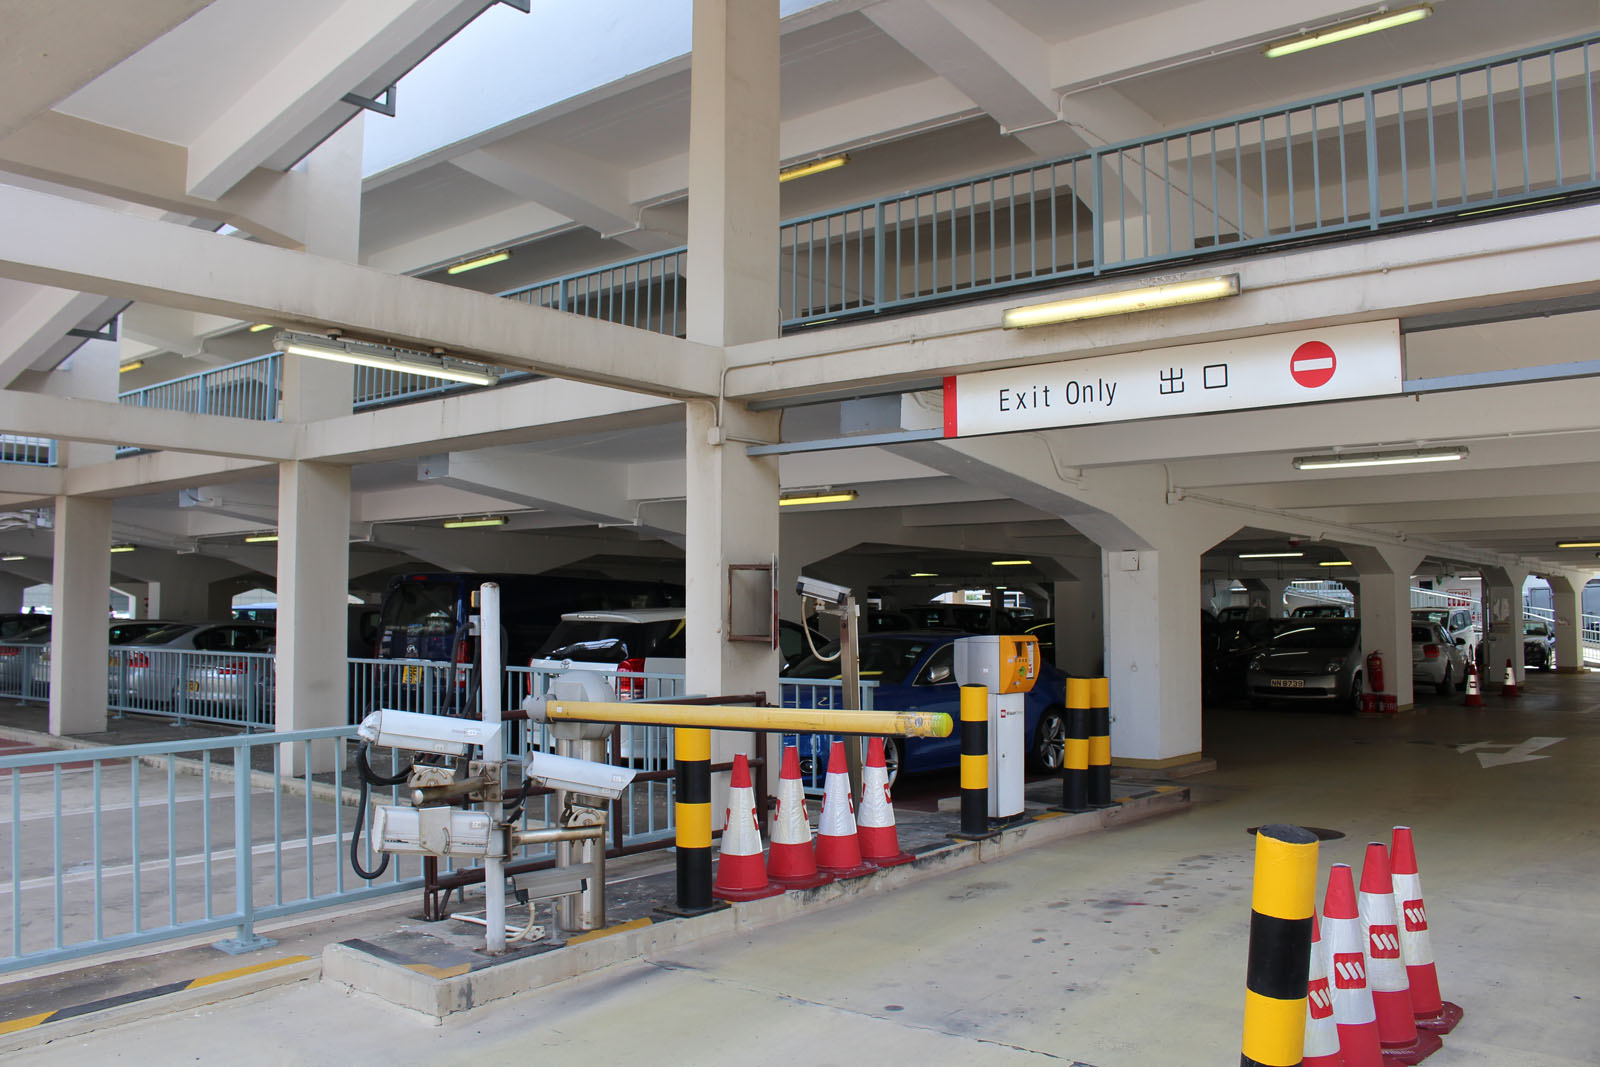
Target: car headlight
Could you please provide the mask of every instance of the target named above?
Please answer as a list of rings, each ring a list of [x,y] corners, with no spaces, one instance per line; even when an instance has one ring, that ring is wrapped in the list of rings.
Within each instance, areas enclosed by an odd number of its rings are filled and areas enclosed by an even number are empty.
[[[1261,670],[1265,668],[1267,656],[1263,653],[1259,653],[1252,657],[1249,663],[1249,669],[1254,670]]]
[[[1328,660],[1324,668],[1325,673],[1336,674],[1342,671],[1345,664],[1345,660],[1341,658]]]

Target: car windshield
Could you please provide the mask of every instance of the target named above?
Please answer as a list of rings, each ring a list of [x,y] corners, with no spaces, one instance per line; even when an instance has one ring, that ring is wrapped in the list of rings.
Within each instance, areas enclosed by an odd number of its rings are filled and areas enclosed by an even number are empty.
[[[559,624],[536,657],[543,659],[569,659],[581,662],[620,663],[626,659],[656,656],[682,658],[685,654],[684,641],[685,619],[676,619],[647,622],[587,619],[566,619]]]
[[[896,685],[905,683],[914,667],[928,648],[936,642],[911,639],[886,639],[868,635],[860,640],[860,673],[862,678],[877,681],[883,684]],[[835,679],[840,677],[839,660],[809,655],[784,674],[787,678]],[[832,657],[838,650],[838,642],[833,642],[821,650],[823,657]]]
[[[1412,626],[1412,640],[1413,644],[1434,642],[1438,639],[1428,626]]]
[[[1548,623],[1542,620],[1526,620],[1524,623],[1524,631],[1525,635],[1534,636],[1548,636],[1550,632],[1549,630]]]
[[[1356,644],[1360,634],[1359,622],[1348,621],[1344,622],[1323,622],[1291,627],[1273,637],[1269,643],[1274,648],[1347,648]]]
[[[397,629],[415,633],[442,634],[454,633],[456,624],[455,616],[461,584],[453,580],[415,580],[395,583],[391,588],[382,605],[380,624],[384,630]]]
[[[145,634],[136,640],[138,644],[153,645],[167,644],[198,628],[191,624],[175,624],[165,626]]]
[[[1449,614],[1447,610],[1429,610],[1427,611],[1417,611],[1413,612],[1413,618],[1430,622],[1434,622],[1445,624]]]
[[[170,626],[170,624],[155,622],[133,622],[119,624],[111,628],[107,639],[113,645],[130,644],[143,641],[150,635]]]

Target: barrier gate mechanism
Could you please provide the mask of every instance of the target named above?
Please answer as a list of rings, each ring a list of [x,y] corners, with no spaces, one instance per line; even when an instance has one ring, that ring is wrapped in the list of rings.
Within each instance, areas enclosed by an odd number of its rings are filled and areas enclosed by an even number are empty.
[[[1035,636],[979,635],[955,640],[955,680],[962,685],[980,685],[988,688],[988,818],[1004,822],[1021,817],[1024,807],[1024,766],[1027,741],[1025,730],[1025,699],[1039,678],[1039,646]]]

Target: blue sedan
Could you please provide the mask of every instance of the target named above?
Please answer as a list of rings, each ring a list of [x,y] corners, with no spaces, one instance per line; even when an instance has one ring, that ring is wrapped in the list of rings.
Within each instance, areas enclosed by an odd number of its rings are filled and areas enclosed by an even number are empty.
[[[876,682],[871,701],[875,710],[945,712],[959,724],[959,686],[955,677],[955,640],[967,635],[961,632],[911,631],[861,635],[860,664],[862,680]],[[1025,696],[1025,730],[1030,765],[1039,770],[1058,771],[1062,765],[1066,733],[1064,705],[1065,674],[1046,663],[1033,690]],[[835,643],[815,655],[806,656],[783,674],[783,705],[787,707],[839,707],[839,668]],[[959,766],[959,725],[948,738],[885,738],[886,759],[892,782],[898,772],[917,773],[948,770]],[[820,785],[825,768],[828,738],[809,734],[800,740],[802,771],[808,785]]]

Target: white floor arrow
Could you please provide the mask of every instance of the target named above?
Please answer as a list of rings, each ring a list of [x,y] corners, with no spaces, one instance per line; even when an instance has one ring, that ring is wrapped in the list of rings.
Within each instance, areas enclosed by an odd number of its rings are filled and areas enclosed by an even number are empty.
[[[1472,743],[1455,747],[1458,753],[1475,752],[1482,767],[1486,768],[1543,759],[1549,757],[1533,754],[1540,750],[1565,740],[1559,737],[1533,737],[1519,744],[1513,745],[1485,742]],[[1479,750],[1491,748],[1505,748],[1504,752],[1488,752]]]

